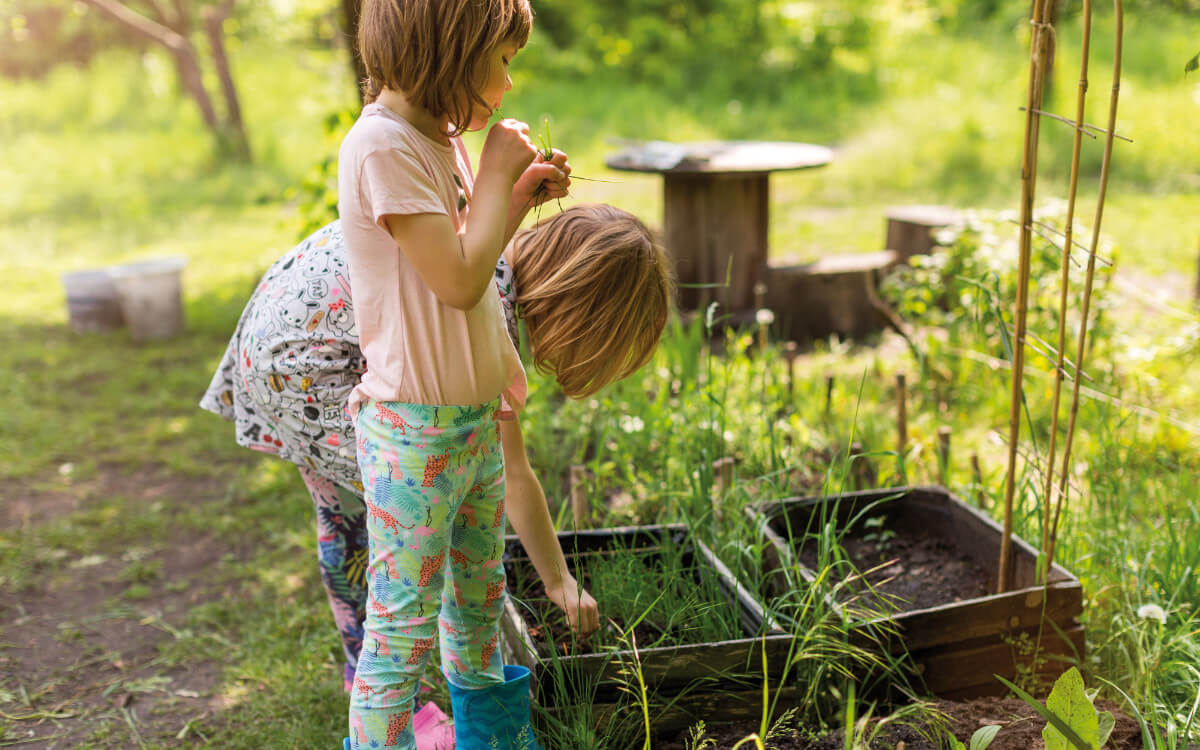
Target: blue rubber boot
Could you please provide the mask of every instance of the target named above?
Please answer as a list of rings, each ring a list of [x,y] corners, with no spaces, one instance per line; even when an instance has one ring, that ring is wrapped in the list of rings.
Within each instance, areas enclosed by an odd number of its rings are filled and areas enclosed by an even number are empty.
[[[530,720],[530,671],[523,666],[507,665],[504,669],[505,683],[479,689],[462,689],[449,682],[457,750],[542,750],[534,735]]]
[[[344,743],[343,750],[351,750],[350,738],[346,737],[348,738],[344,738]]]

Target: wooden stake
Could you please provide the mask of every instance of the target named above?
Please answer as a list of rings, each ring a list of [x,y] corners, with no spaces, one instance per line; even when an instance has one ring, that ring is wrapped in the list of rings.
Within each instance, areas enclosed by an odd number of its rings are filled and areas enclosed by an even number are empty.
[[[952,429],[946,425],[938,428],[938,463],[939,467],[938,474],[938,484],[946,487],[949,470],[950,445]]]
[[[896,378],[896,393],[898,441],[898,452],[901,459],[906,456],[908,435],[907,424],[907,412],[906,373],[897,373]]]
[[[767,289],[766,283],[758,282],[754,286],[756,318],[758,325],[758,345],[760,354],[765,353],[768,343],[768,336],[770,323],[765,320],[763,316],[773,319],[773,315],[767,315],[770,311],[765,310],[765,301]]]
[[[982,473],[978,453],[971,453],[971,462],[974,482],[977,489],[976,496],[977,505],[981,509],[986,509],[986,495],[983,486]]]
[[[850,447],[850,457],[851,463],[850,470],[852,486],[857,490],[873,488],[875,481],[874,470],[868,457],[864,455],[864,446],[860,443],[853,443]]]
[[[591,515],[590,500],[586,485],[586,467],[579,465],[572,465],[569,476],[571,505],[576,529],[585,529],[591,527]]]
[[[714,478],[712,502],[713,506],[714,518],[720,520],[723,515],[722,509],[724,496],[732,485],[735,460],[733,457],[723,457],[714,461],[712,465]]]
[[[787,367],[787,390],[789,407],[794,401],[794,379],[795,375],[794,370],[798,347],[795,341],[789,341],[785,343],[784,349],[785,359]]]

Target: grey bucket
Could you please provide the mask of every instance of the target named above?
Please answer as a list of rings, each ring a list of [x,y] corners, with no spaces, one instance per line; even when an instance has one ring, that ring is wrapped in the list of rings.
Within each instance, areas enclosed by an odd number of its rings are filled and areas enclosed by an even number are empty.
[[[65,288],[69,322],[71,329],[81,333],[115,330],[125,323],[116,288],[108,269],[92,269],[61,274],[61,279]]]
[[[181,257],[168,257],[113,267],[109,272],[115,285],[121,309],[133,339],[141,341],[166,339],[178,333],[183,328],[183,316],[181,272],[186,264],[186,259]]]

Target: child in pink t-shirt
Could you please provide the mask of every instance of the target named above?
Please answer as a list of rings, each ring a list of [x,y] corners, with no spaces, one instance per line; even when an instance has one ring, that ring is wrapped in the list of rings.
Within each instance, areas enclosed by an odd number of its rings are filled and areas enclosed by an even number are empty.
[[[502,565],[505,481],[500,420],[514,416],[525,401],[525,376],[490,281],[498,258],[532,204],[567,195],[570,171],[561,152],[548,161],[537,158],[525,124],[507,119],[490,128],[475,177],[459,134],[484,127],[511,86],[507,65],[527,40],[533,18],[527,0],[367,0],[360,19],[359,49],[368,74],[366,107],[342,144],[339,157],[339,208],[348,254],[356,323],[368,369],[351,396],[369,534],[368,600],[364,642],[351,696],[349,748],[414,747],[410,718],[418,682],[433,646],[440,641],[443,667],[450,687],[459,747],[537,747],[529,725],[527,669],[503,666],[497,645],[506,582]],[[532,553],[566,568],[551,525],[535,532]]]

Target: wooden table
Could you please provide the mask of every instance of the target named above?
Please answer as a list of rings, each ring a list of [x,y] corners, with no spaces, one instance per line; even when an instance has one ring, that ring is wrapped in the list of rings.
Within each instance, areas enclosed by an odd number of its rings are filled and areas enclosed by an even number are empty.
[[[727,141],[676,144],[653,141],[626,149],[606,159],[607,167],[617,170],[660,173],[664,178],[664,243],[673,260],[680,288],[680,306],[686,310],[702,307],[715,298],[725,306],[725,312],[747,312],[755,307],[755,286],[765,279],[768,254],[769,205],[769,173],[820,167],[832,162],[833,152],[822,146],[790,142]],[[723,288],[728,273],[729,287]]]

